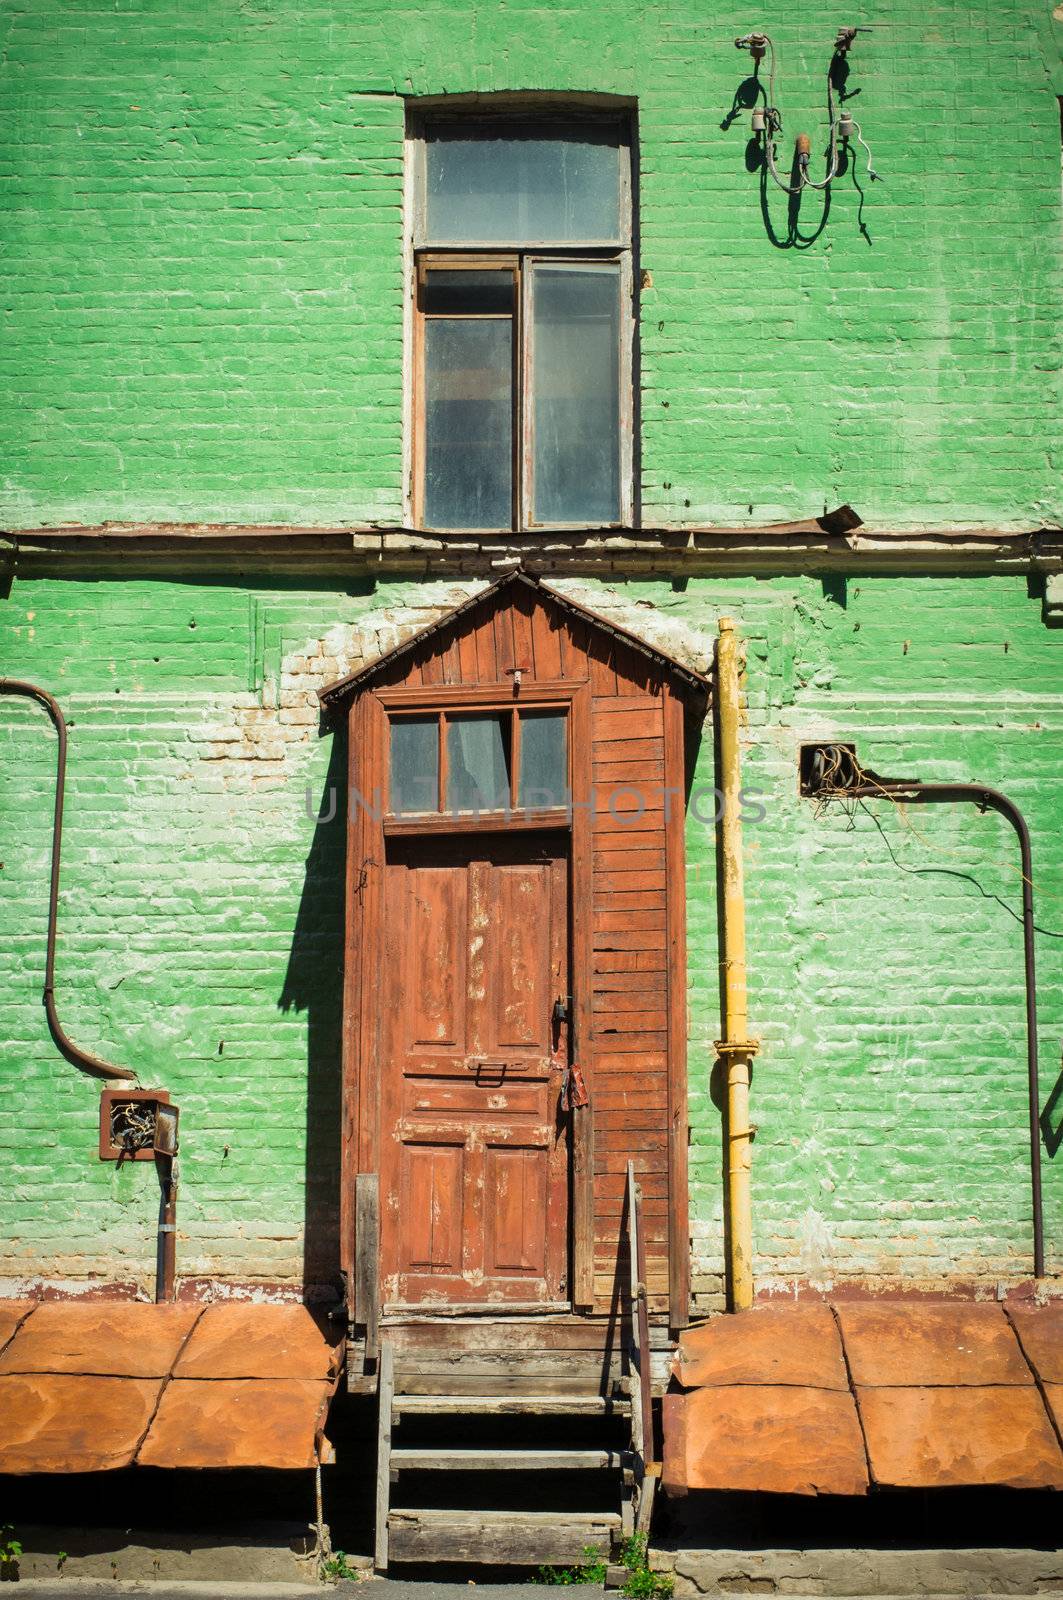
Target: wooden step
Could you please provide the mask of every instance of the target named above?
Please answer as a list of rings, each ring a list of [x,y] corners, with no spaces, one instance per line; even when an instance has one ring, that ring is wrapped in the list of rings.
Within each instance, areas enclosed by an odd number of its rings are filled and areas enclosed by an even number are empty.
[[[563,1564],[586,1561],[586,1547],[599,1548],[606,1559],[620,1531],[620,1517],[617,1513],[567,1512],[444,1511],[431,1509],[391,1510],[387,1518],[390,1560],[402,1562],[446,1562],[509,1565]]]
[[[582,1449],[502,1450],[495,1448],[476,1449],[472,1448],[392,1447],[391,1468],[422,1471],[453,1470],[469,1471],[602,1470],[619,1469],[623,1464],[623,1452],[606,1449]]]
[[[485,1371],[469,1370],[457,1363],[426,1371],[405,1366],[396,1366],[395,1385],[397,1392],[409,1394],[463,1394],[482,1395],[486,1393],[505,1395],[533,1392],[542,1396],[601,1396],[603,1389],[601,1370],[596,1367],[581,1374],[569,1371],[557,1376],[522,1372],[518,1369],[493,1368]],[[605,1387],[611,1390],[626,1385],[628,1379],[615,1375]]]
[[[429,1393],[395,1394],[392,1403],[393,1415],[430,1415],[463,1413],[477,1415],[563,1415],[627,1416],[631,1403],[625,1399],[577,1393],[564,1395],[514,1392],[510,1394]]]
[[[522,1351],[531,1354],[551,1353],[555,1355],[593,1353],[601,1360],[606,1349],[618,1357],[624,1341],[608,1320],[569,1319],[559,1322],[538,1318],[498,1317],[460,1320],[446,1319],[425,1319],[396,1324],[385,1321],[381,1330],[400,1358],[411,1351],[454,1353],[458,1352],[496,1354],[500,1351]],[[662,1349],[668,1341],[666,1327],[662,1332]]]

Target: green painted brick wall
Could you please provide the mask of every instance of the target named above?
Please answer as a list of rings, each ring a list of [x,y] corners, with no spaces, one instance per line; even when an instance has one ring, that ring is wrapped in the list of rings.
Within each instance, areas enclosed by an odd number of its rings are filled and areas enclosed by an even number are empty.
[[[786,197],[772,190],[762,219],[757,177],[746,169],[747,117],[723,128],[745,65],[731,41],[752,24],[768,25],[778,41],[787,139],[804,127],[821,143],[823,76],[841,11],[821,3],[731,4],[461,0],[342,5],[336,0],[226,0],[210,7],[169,0],[12,0],[3,8],[0,131],[4,208],[1,515],[14,526],[64,519],[400,520],[402,96],[525,89],[621,93],[639,100],[641,261],[653,277],[641,300],[644,516],[670,524],[792,518],[848,499],[869,522],[888,525],[1036,525],[1059,518],[1059,52],[1048,0],[866,0],[849,85],[884,182],[851,171],[835,185],[827,226],[813,239],[820,206],[813,195],[802,207],[799,238],[786,247]]]
[[[682,593],[657,582],[615,586],[649,627],[711,641],[719,614],[734,614],[748,645],[746,783],[763,790],[764,820],[746,830],[752,1026],[763,1042],[755,1073],[755,1223],[760,1283],[1020,1278],[1030,1273],[1021,943],[1015,845],[1005,825],[968,807],[898,811],[887,802],[822,814],[796,795],[796,747],[808,737],[852,737],[877,770],[944,779],[981,778],[1010,792],[1030,818],[1036,863],[1044,1100],[1058,1083],[1063,1017],[1060,634],[1045,629],[1024,578],[866,578],[691,581]],[[0,673],[39,680],[59,696],[72,722],[59,965],[60,1012],[74,1036],[170,1089],[182,1108],[181,1272],[272,1285],[326,1282],[335,1266],[343,752],[319,734],[313,689],[469,593],[468,584],[364,584],[358,587],[17,579],[2,612]],[[56,1055],[40,1007],[54,750],[44,713],[21,701],[0,700],[3,980],[0,990],[2,1190],[0,1274],[13,1281],[94,1276],[150,1284],[156,1193],[152,1168],[103,1165],[96,1158],[98,1088]],[[708,1079],[719,1022],[712,828],[689,817],[691,1172],[696,1294],[702,1308],[717,1303],[721,1265],[720,1133]],[[1045,1158],[1050,1269],[1063,1271],[1063,1155]],[[699,753],[697,785],[712,786],[711,738]],[[306,812],[327,814],[330,783],[341,791],[335,818],[318,822]]]
[[[850,500],[868,522],[891,527],[1031,526],[1060,520],[1060,44],[1046,0],[868,0],[849,83],[884,182],[838,183],[824,230],[809,199],[793,247],[785,246],[786,203],[745,168],[746,118],[723,128],[744,66],[732,37],[759,24],[776,36],[786,130],[821,129],[822,72],[842,13],[776,0],[761,8],[531,2],[366,5],[254,0],[195,7],[170,1],[13,0],[0,17],[0,171],[5,216],[0,271],[0,517],[14,528],[59,520],[401,520],[403,95],[515,89],[589,90],[637,97],[639,113],[642,383],[642,500],[648,523],[763,522]],[[711,640],[720,611],[736,614],[749,644],[747,780],[765,790],[766,819],[746,832],[753,1022],[763,1041],[754,1083],[757,1267],[762,1283],[1025,1276],[1029,1267],[1018,881],[1007,828],[970,810],[819,814],[796,796],[796,747],[805,737],[852,736],[877,769],[997,782],[1028,811],[1037,861],[1044,1099],[1059,1081],[1063,912],[1061,634],[1047,631],[1024,578],[865,578],[855,562],[847,581],[726,579],[625,586],[651,628],[673,622]],[[316,824],[308,814],[342,773],[342,753],[318,737],[313,688],[466,593],[461,584],[147,581],[132,556],[125,579],[18,578],[0,606],[0,671],[36,679],[59,695],[73,722],[60,955],[61,1013],[74,1036],[168,1087],[182,1106],[181,1271],[268,1284],[326,1281],[335,1267],[341,815]],[[40,1007],[54,747],[39,710],[0,701],[2,1163],[0,1272],[13,1280],[89,1277],[151,1282],[155,1198],[152,1170],[95,1160],[97,1088],[56,1056]],[[718,1019],[712,838],[695,816],[689,828],[693,1232],[698,1303],[716,1304],[721,1263],[719,1123],[707,1083]],[[1063,1271],[1063,1155],[1045,1158],[1052,1270]]]

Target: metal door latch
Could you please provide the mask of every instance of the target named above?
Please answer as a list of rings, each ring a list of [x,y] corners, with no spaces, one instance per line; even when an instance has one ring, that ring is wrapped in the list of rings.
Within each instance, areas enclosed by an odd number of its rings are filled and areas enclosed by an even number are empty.
[[[572,1064],[567,1069],[561,1090],[561,1106],[564,1111],[583,1108],[589,1104],[589,1097],[582,1071],[578,1065]]]

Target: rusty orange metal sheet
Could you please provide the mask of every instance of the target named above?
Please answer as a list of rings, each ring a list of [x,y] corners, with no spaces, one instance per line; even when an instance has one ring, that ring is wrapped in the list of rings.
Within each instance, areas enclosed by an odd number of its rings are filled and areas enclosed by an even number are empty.
[[[1063,1383],[1047,1383],[1043,1386],[1046,1403],[1053,1418],[1057,1432],[1063,1439]]]
[[[1016,1330],[1026,1358],[1039,1378],[1046,1384],[1063,1385],[1063,1301],[1043,1307],[1009,1307],[1008,1314]]]
[[[275,1380],[248,1379],[212,1381],[174,1378],[167,1386],[138,1457],[139,1465],[166,1467],[217,1468],[258,1467],[298,1469],[316,1465],[317,1447],[332,1388],[328,1382],[299,1379]]]
[[[256,1305],[230,1302],[207,1307],[173,1370],[176,1378],[245,1379],[327,1379],[339,1371],[340,1351],[337,1342],[326,1339],[312,1313],[303,1305]]]
[[[910,1301],[839,1303],[836,1307],[853,1383],[858,1387],[904,1386],[1031,1385],[1034,1379],[1013,1331],[999,1304],[964,1302],[919,1303]]]
[[[1033,1386],[858,1388],[857,1395],[866,1438],[872,1477],[876,1485],[894,1488],[934,1488],[990,1486],[1037,1489],[1063,1487],[1063,1454],[1038,1389]]]
[[[729,1385],[696,1389],[682,1396],[682,1424],[679,1441],[666,1441],[665,1477],[670,1486],[681,1481],[689,1489],[735,1490],[808,1495],[860,1495],[868,1490],[867,1464],[857,1411],[851,1393],[788,1385]],[[682,1458],[676,1460],[676,1443]]]
[[[0,1351],[1,1353],[16,1331],[37,1305],[37,1301],[2,1301],[0,1305]]]
[[[838,1329],[829,1305],[820,1304],[758,1308],[735,1316],[722,1316],[684,1331],[673,1364],[673,1373],[684,1386],[747,1384],[781,1384],[844,1391],[849,1387]]]
[[[153,1412],[163,1380],[50,1374],[0,1375],[0,1471],[13,1474],[87,1472],[117,1469],[131,1465]]]
[[[0,1356],[0,1373],[58,1373],[144,1378],[168,1376],[182,1345],[204,1309],[200,1306],[159,1305],[133,1302],[54,1302],[43,1303],[19,1328]]]

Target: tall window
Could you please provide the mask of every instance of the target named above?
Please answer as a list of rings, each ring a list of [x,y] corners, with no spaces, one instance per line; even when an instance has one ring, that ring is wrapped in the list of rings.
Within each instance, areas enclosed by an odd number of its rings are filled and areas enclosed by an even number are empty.
[[[630,141],[622,120],[452,117],[427,116],[412,127],[414,314],[412,508],[416,523],[429,528],[495,531],[625,524],[631,521],[632,317]]]

